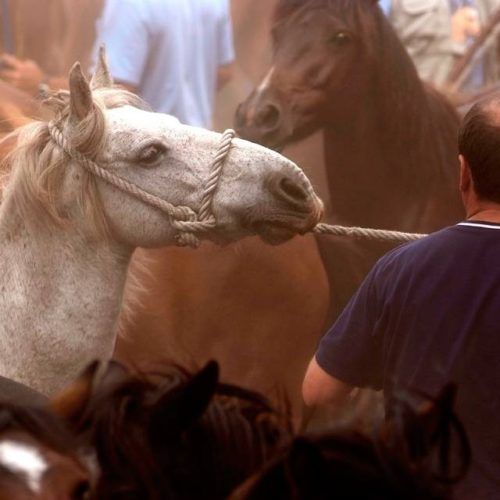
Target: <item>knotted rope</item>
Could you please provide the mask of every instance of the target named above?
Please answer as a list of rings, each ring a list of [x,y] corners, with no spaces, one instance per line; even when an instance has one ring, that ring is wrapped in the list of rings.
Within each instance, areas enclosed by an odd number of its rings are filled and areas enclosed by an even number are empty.
[[[178,246],[188,246],[196,248],[200,245],[200,240],[196,233],[203,233],[215,228],[217,223],[212,211],[212,201],[223,171],[224,164],[232,145],[236,133],[230,129],[224,131],[217,153],[212,162],[210,176],[205,186],[200,209],[198,213],[186,206],[176,206],[157,196],[147,192],[130,182],[106,170],[84,155],[72,148],[55,122],[50,122],[48,125],[50,134],[55,143],[63,150],[65,154],[76,161],[90,173],[106,182],[167,214],[173,227],[177,230],[176,241]],[[322,234],[392,242],[409,242],[425,237],[425,234],[406,233],[402,232],[322,224],[318,224],[311,232],[318,234]]]

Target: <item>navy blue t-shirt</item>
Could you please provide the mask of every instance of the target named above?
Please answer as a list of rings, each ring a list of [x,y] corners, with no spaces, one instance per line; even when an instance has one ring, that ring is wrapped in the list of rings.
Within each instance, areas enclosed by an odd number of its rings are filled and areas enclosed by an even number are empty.
[[[467,430],[473,451],[473,465],[466,479],[458,489],[456,498],[480,500],[485,499],[500,499],[500,224],[467,222],[440,231],[422,240],[397,248],[378,262],[335,324],[321,341],[316,356],[317,363],[329,374],[351,385],[384,390],[387,395],[400,388],[422,391],[435,396],[446,382],[455,381],[458,385],[457,412]]]

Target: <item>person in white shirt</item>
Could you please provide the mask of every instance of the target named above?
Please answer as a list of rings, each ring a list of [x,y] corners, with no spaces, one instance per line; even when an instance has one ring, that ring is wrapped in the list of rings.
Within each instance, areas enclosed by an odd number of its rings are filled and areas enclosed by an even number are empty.
[[[175,115],[181,122],[190,125],[211,128],[214,102],[217,89],[230,79],[234,53],[229,0],[107,0],[102,15],[97,24],[97,36],[94,54],[100,45],[105,45],[111,72],[117,82],[122,84],[142,97],[155,111]]]

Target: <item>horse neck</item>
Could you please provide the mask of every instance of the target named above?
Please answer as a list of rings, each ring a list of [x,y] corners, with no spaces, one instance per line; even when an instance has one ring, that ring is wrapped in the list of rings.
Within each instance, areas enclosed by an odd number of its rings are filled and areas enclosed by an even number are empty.
[[[456,124],[450,113],[436,113],[432,111],[428,95],[419,80],[402,87],[409,95],[402,98],[401,92],[382,88],[391,78],[387,76],[381,79],[381,84],[366,95],[354,116],[337,123],[329,123],[325,128],[325,158],[333,218],[337,222],[346,224],[416,231],[433,229],[432,223],[422,222],[425,217],[423,213],[434,210],[428,206],[436,196],[445,196],[453,207],[452,212],[459,210],[451,199],[456,191],[450,161],[454,156],[454,137]],[[448,215],[438,216],[437,227],[453,222],[455,217]],[[450,174],[447,179],[444,173],[449,165]],[[442,111],[446,106],[441,102]]]
[[[52,227],[50,231],[45,228],[26,227],[9,200],[5,199],[0,212],[0,258],[4,271],[0,277],[0,289],[9,291],[0,295],[0,343],[2,347],[0,358],[0,374],[25,384],[45,394],[51,394],[76,377],[89,362],[95,359],[109,359],[113,352],[116,335],[116,328],[131,250],[103,241],[94,241],[77,231],[77,225],[63,228]],[[32,213],[33,219],[41,215]]]

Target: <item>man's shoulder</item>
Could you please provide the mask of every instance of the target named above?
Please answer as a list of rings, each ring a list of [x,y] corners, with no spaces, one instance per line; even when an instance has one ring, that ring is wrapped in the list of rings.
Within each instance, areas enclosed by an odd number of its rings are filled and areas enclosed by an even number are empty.
[[[423,238],[397,247],[382,257],[376,264],[376,268],[380,270],[385,270],[403,265],[413,265],[417,263],[419,257],[427,256],[431,253],[437,256],[440,250],[446,251],[454,242],[457,237],[455,226],[451,226],[430,234]]]

